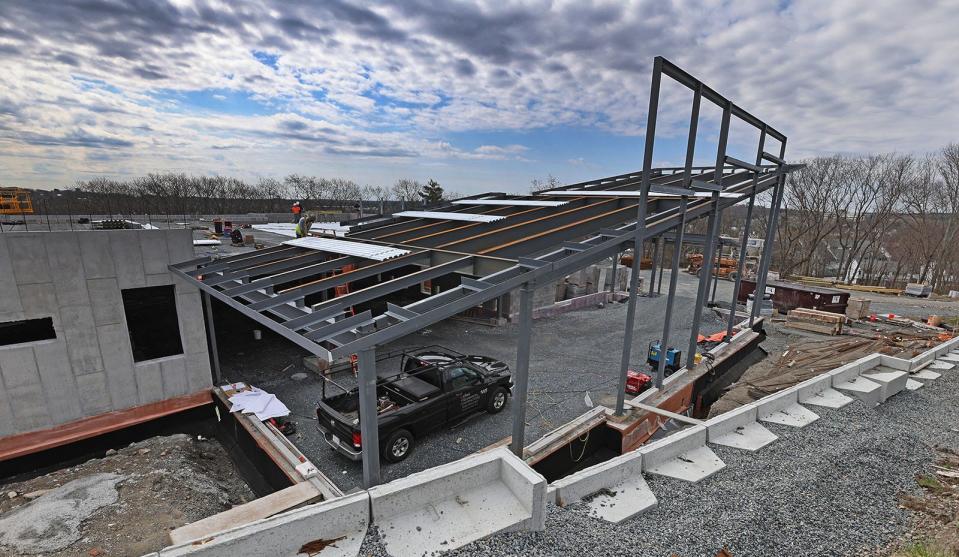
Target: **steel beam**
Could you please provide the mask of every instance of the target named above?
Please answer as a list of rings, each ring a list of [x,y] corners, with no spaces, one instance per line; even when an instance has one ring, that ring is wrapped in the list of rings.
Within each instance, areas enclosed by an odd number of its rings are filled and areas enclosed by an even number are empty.
[[[364,488],[370,488],[381,483],[380,472],[377,401],[376,384],[377,379],[375,349],[364,349],[358,353],[358,387],[362,461]]]
[[[700,270],[699,283],[694,309],[690,339],[686,356],[686,369],[692,369],[695,365],[695,358],[702,315],[708,292],[711,276],[715,245],[721,217],[720,192],[712,192],[711,207],[702,266]],[[716,168],[714,180],[719,184],[722,180],[725,155],[730,124],[731,105],[728,101],[724,108],[717,150]]]
[[[656,282],[657,262],[660,256],[660,251],[663,246],[662,236],[657,236],[653,242],[654,246],[654,250],[651,256],[650,282],[648,293],[649,297],[653,297]],[[682,201],[686,201],[684,197]],[[680,206],[684,206],[684,204]]]
[[[755,184],[758,182],[759,174],[757,173],[754,178],[754,184],[750,192],[746,215],[742,233],[742,237],[737,264],[737,270],[734,282],[730,309],[730,313],[727,325],[725,338],[729,340],[732,336],[735,324],[738,299],[745,267],[745,261],[747,253],[747,248],[755,202]],[[756,162],[757,165],[761,164],[763,158],[766,136],[766,128],[764,125],[761,130],[758,144]]]
[[[644,153],[644,158],[641,188],[641,196],[638,202],[634,244],[634,264],[630,277],[629,295],[621,361],[620,365],[615,415],[622,416],[625,411],[625,390],[631,354],[635,321],[636,305],[639,296],[638,281],[640,272],[638,260],[642,257],[644,236],[646,232],[646,215],[650,185],[657,113],[659,100],[663,58],[657,57],[654,62],[651,85]]]
[[[786,178],[786,173],[779,173],[779,179],[773,197],[770,209],[770,215],[767,221],[767,229],[756,282],[753,307],[750,314],[749,325],[752,326],[755,320],[759,315],[765,293],[768,272],[774,248],[774,243],[780,211],[780,207],[784,193]],[[785,159],[785,140],[782,140],[780,151],[780,159]]]
[[[663,330],[660,345],[659,358],[655,380],[655,387],[661,390],[665,376],[665,367],[666,357],[669,346],[672,316],[678,280],[681,249],[686,222],[685,217],[685,207],[688,199],[684,196],[681,201],[681,219],[676,234],[676,239],[673,244],[673,249],[671,271]]]
[[[535,286],[526,282],[520,289],[520,311],[517,347],[517,360],[513,375],[512,428],[511,451],[520,458],[524,458],[526,412],[529,377],[528,378],[532,330],[533,292]]]
[[[225,289],[224,291],[227,295],[234,296],[240,295],[257,290],[275,286],[334,271],[350,264],[358,264],[366,259],[354,256],[345,256],[314,264],[309,264],[298,269],[281,272],[260,278],[247,283]]]
[[[211,300],[208,293],[202,292],[204,303],[207,331],[209,339],[209,347],[213,370],[213,377],[216,387],[220,384],[222,376],[218,353],[218,348]]]

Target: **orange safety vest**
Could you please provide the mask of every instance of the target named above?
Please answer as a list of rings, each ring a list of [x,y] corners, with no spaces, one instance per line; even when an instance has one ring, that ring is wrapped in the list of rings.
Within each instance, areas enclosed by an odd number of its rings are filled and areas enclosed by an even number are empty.
[[[302,207],[299,205],[296,205],[292,206],[292,212],[297,215],[301,213],[302,211]]]

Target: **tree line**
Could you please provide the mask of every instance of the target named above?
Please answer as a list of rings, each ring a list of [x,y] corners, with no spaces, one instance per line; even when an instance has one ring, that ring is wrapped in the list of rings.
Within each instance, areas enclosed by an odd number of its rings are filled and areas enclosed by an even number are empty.
[[[291,174],[282,179],[262,178],[252,183],[237,178],[222,176],[198,176],[181,173],[151,173],[144,176],[125,180],[101,177],[78,181],[73,189],[47,191],[37,190],[33,192],[35,208],[39,213],[62,214],[158,215],[209,215],[235,213],[274,213],[288,211],[293,201],[300,201],[309,210],[327,210],[354,212],[362,206],[366,214],[410,207],[421,207],[433,205],[461,195],[446,190],[432,178],[425,183],[412,179],[399,179],[392,186],[362,185],[348,179]]]
[[[929,283],[937,293],[959,288],[959,144],[952,144],[936,152],[924,155],[891,154],[817,157],[803,161],[807,166],[788,175],[777,230],[773,268],[782,274],[826,277],[849,283],[900,287],[908,282]],[[759,228],[763,229],[768,216],[764,210]]]

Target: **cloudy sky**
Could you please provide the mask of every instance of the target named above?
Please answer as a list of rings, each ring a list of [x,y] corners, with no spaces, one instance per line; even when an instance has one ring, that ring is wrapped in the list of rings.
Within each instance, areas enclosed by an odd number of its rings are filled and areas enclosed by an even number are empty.
[[[402,177],[431,178],[458,192],[527,191],[530,179],[552,173],[565,183],[640,169],[652,57],[664,55],[789,136],[789,159],[825,153],[887,151],[923,152],[959,140],[959,1],[831,0],[827,1],[687,0],[478,2],[406,0],[373,4],[346,0],[251,2],[161,0],[3,0],[0,4],[0,184],[59,188],[95,175],[127,176],[156,171],[221,174],[253,179],[296,172],[387,185]],[[655,161],[662,165],[681,163],[690,96],[678,87],[665,87]],[[733,153],[749,159],[756,133],[736,126],[732,139]],[[716,115],[706,111],[697,159],[706,163],[716,156],[708,137]]]

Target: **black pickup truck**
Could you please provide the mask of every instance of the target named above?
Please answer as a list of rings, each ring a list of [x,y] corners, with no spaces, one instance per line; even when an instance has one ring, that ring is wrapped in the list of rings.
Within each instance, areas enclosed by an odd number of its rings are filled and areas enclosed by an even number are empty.
[[[378,375],[377,386],[378,428],[381,455],[389,462],[403,461],[412,450],[416,439],[432,431],[452,424],[475,412],[484,411],[495,414],[504,408],[512,386],[509,367],[503,362],[483,356],[465,355],[445,349],[425,349],[402,354],[399,372],[388,376]],[[361,460],[362,439],[360,429],[358,388],[327,397],[324,388],[324,395],[317,408],[318,427],[332,448],[354,461]]]

